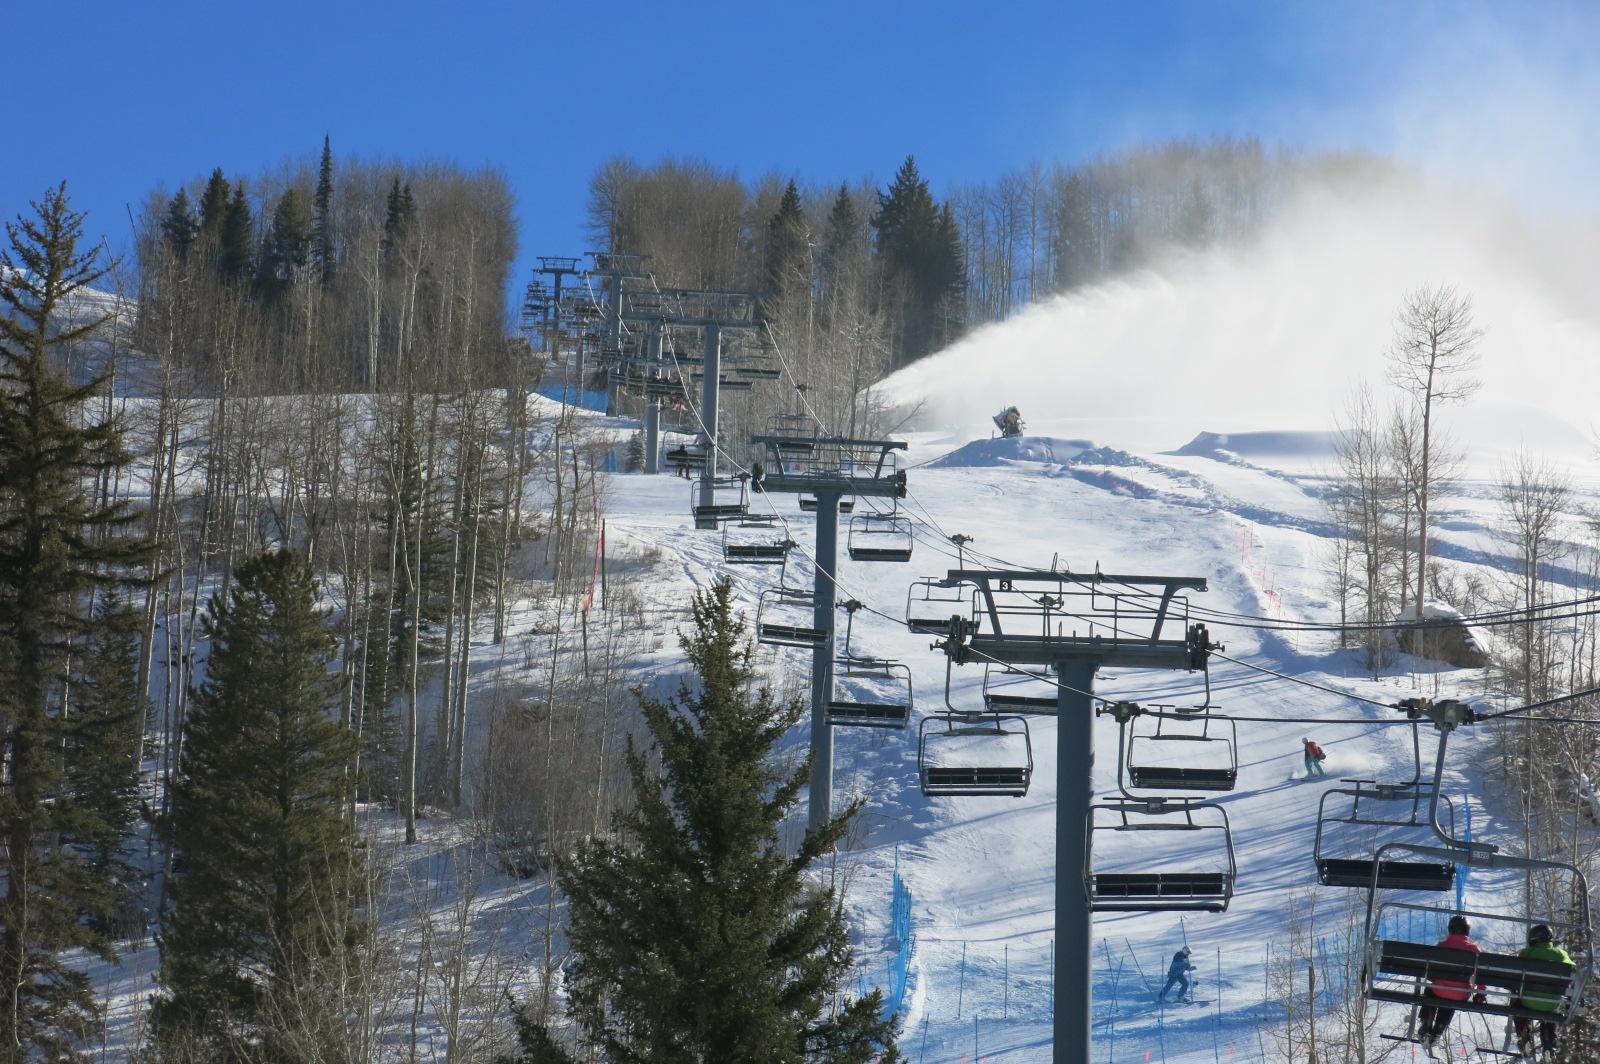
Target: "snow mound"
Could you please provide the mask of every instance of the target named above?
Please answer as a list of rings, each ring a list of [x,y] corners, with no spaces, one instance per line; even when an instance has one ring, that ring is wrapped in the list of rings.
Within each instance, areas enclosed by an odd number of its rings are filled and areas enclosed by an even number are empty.
[[[1286,430],[1237,433],[1219,433],[1203,431],[1182,447],[1165,454],[1204,457],[1218,457],[1219,453],[1251,459],[1264,458],[1326,458],[1332,455],[1337,433],[1326,431],[1303,430]]]
[[[1024,463],[1035,464],[1064,464],[1096,446],[1092,441],[1087,440],[1025,435],[1018,437],[975,440],[929,463],[929,468],[973,468],[1006,466]]]

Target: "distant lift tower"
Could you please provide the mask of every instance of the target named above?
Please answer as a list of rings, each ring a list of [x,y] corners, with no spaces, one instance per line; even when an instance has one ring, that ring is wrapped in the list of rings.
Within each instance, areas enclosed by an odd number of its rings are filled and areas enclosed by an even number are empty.
[[[563,277],[581,273],[577,257],[562,257],[540,256],[537,273],[553,276],[553,290],[547,303],[546,342],[557,344],[561,325],[560,319],[563,283]],[[551,353],[558,353],[558,348],[554,348]],[[553,320],[549,320],[549,315],[553,315]]]
[[[954,665],[973,663],[1054,669],[1058,679],[1054,712],[1057,719],[1056,888],[1055,922],[1057,971],[1055,983],[1053,1060],[1058,1064],[1078,1064],[1090,1060],[1092,924],[1089,882],[1094,753],[1094,682],[1099,668],[1204,670],[1210,645],[1204,625],[1189,625],[1184,638],[1162,638],[1168,623],[1187,624],[1187,607],[1178,592],[1207,589],[1204,578],[1129,576],[1037,570],[1000,571],[960,569],[949,571],[939,587],[962,590],[972,604],[970,616],[952,616],[948,636],[941,644]]]
[[[590,274],[604,278],[603,298],[604,302],[603,327],[601,339],[601,353],[603,357],[614,357],[620,355],[624,284],[631,279],[648,279],[652,276],[644,267],[644,262],[650,256],[612,252],[591,252],[586,253],[592,258],[594,264]],[[614,414],[616,402],[616,385],[607,384],[607,415]]]
[[[816,498],[815,581],[812,596],[814,629],[828,635],[812,647],[810,744],[813,760],[809,799],[809,829],[818,830],[831,819],[833,742],[829,712],[835,657],[834,623],[838,550],[838,518],[841,498],[858,496],[897,499],[906,497],[906,473],[897,463],[894,452],[906,450],[906,442],[843,438],[801,433],[753,436],[752,442],[766,451],[767,459],[760,477],[751,478],[754,491],[806,494]],[[716,367],[708,362],[705,375],[708,385],[716,379]]]

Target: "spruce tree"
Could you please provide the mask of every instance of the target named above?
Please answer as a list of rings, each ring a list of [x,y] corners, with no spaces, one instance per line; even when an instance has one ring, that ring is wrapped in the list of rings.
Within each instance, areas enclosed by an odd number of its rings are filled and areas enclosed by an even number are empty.
[[[268,303],[276,300],[294,283],[298,273],[310,263],[315,243],[313,216],[305,198],[297,189],[290,187],[280,198],[274,208],[271,224],[263,244],[257,280],[258,288]]]
[[[636,432],[629,437],[626,454],[626,471],[630,473],[638,473],[644,471],[646,453],[645,442],[642,432]]]
[[[331,138],[325,134],[314,201],[313,223],[314,257],[319,270],[319,280],[325,287],[333,280],[335,260],[333,208],[333,159],[331,151]]]
[[[121,928],[118,914],[137,902],[139,884],[128,848],[139,809],[139,754],[146,706],[138,688],[138,612],[114,589],[103,594],[71,685],[70,728],[65,742],[66,790],[89,813],[63,835],[66,843],[79,847],[104,887],[99,909],[86,911],[89,919],[108,935]]]
[[[224,280],[239,281],[248,279],[252,258],[252,246],[253,220],[243,181],[233,186],[219,229],[218,272]]]
[[[831,294],[837,290],[840,280],[857,263],[862,247],[862,225],[857,209],[847,186],[841,185],[832,205],[822,233],[820,257],[823,293]]]
[[[81,843],[108,836],[96,804],[66,784],[85,740],[63,699],[71,645],[96,630],[90,603],[98,590],[113,586],[148,556],[145,543],[129,534],[134,515],[118,504],[104,505],[93,499],[88,486],[127,462],[118,421],[98,418],[104,377],[78,385],[65,376],[63,351],[93,335],[105,318],[63,325],[56,318],[64,302],[106,274],[95,249],[79,253],[84,215],[70,209],[64,182],[33,205],[34,215],[6,225],[11,250],[0,252],[0,729],[5,761],[0,793],[0,1062],[64,1058],[96,1008],[93,991],[83,973],[63,960],[68,950],[82,948],[110,957],[110,943],[86,915],[104,911],[108,884]]]
[[[197,235],[197,226],[186,190],[180,189],[170,201],[161,225],[164,238],[175,255],[181,260],[187,257],[188,252]]]
[[[809,280],[808,237],[806,220],[796,184],[791,178],[786,187],[777,210],[768,222],[764,248],[762,318],[767,321],[776,320],[778,308],[789,292]]]
[[[584,840],[571,857],[558,859],[559,882],[569,901],[568,1008],[588,1045],[609,1061],[650,1062],[762,1061],[785,1064],[900,1060],[894,1041],[895,1019],[882,1017],[878,991],[829,1010],[853,963],[839,898],[808,875],[841,838],[858,807],[852,807],[785,855],[779,829],[808,783],[809,764],[778,768],[774,745],[804,717],[800,700],[779,704],[767,687],[754,688],[753,647],[734,612],[730,585],[725,580],[692,600],[693,627],[680,640],[696,678],[667,703],[641,696],[641,712],[653,744],[649,752],[630,746],[627,757],[634,802],[616,818],[617,837]],[[562,1059],[548,1032],[524,1015],[519,1018],[526,1061]]]
[[[220,233],[227,212],[231,188],[219,166],[209,177],[200,201],[200,226],[203,231],[214,234]]]
[[[316,984],[334,954],[346,947],[359,868],[353,827],[345,815],[355,743],[352,733],[335,718],[340,695],[331,670],[336,644],[317,606],[317,583],[301,556],[286,550],[258,555],[239,566],[227,593],[211,598],[204,630],[212,648],[205,681],[196,692],[185,726],[181,768],[168,824],[176,862],[170,888],[171,910],[160,937],[162,994],[154,1014],[159,1045],[174,1047],[208,1046],[213,1059],[302,1060],[279,1042],[269,1010]]]

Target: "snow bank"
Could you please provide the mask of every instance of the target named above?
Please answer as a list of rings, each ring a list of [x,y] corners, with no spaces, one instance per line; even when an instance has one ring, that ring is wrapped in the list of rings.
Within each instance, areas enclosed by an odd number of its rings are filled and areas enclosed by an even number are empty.
[[[1019,437],[975,440],[927,464],[932,468],[971,468],[1009,466],[1024,463],[1047,464],[1063,464],[1096,447],[1092,441],[1080,439],[1061,439],[1052,437],[1024,435]]]

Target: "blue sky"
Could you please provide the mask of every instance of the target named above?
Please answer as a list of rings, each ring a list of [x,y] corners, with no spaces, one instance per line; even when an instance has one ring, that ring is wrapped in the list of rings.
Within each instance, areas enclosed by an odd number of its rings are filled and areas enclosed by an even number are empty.
[[[517,195],[523,265],[535,254],[579,254],[587,178],[600,161],[622,152],[647,162],[668,154],[701,156],[750,178],[775,171],[809,181],[886,177],[912,152],[937,191],[1035,160],[1075,161],[1143,139],[1233,134],[1304,147],[1362,147],[1460,171],[1484,170],[1522,195],[1546,185],[1583,200],[1595,184],[1579,165],[1595,159],[1595,78],[1584,54],[1600,36],[1596,5],[1356,2],[889,3],[547,3],[543,0],[223,3],[90,0],[65,7],[32,1],[5,12],[7,121],[0,135],[0,213],[10,219],[48,185],[65,178],[93,233],[126,245],[127,213],[156,184],[174,185],[219,166],[238,175],[316,150],[327,131],[338,154],[434,158],[501,167]],[[1530,112],[1540,133],[1532,151],[1508,150],[1494,138],[1527,135]]]

